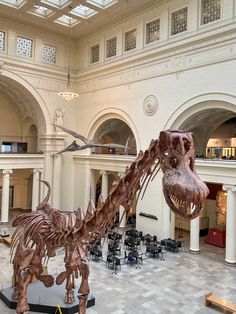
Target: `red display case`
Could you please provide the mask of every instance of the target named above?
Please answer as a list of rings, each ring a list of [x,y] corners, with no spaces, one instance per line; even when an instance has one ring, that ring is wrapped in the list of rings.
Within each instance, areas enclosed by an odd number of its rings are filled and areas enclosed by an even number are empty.
[[[225,248],[226,237],[226,233],[225,230],[215,229],[217,228],[211,228],[208,233],[205,239],[205,243],[211,244],[220,247]]]

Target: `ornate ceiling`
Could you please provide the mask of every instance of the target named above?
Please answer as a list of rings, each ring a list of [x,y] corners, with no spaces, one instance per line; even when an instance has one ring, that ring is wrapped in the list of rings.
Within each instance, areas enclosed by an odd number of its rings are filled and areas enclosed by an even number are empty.
[[[31,1],[21,0],[0,0],[0,23],[2,18],[6,18],[31,26],[65,36],[70,36],[76,39],[110,24],[120,20],[137,11],[158,2],[163,2],[163,0],[40,0],[42,1],[35,0]]]

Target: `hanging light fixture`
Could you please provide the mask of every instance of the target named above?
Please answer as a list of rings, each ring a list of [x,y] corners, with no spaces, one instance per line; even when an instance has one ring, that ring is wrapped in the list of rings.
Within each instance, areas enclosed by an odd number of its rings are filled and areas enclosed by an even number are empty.
[[[79,96],[77,93],[71,91],[70,82],[70,73],[68,68],[67,83],[67,85],[66,90],[58,93],[58,95],[62,97],[66,100],[69,101]]]
[[[69,101],[79,96],[77,93],[71,91],[70,80],[70,44],[69,44],[68,61],[68,68],[67,81],[67,85],[66,90],[58,93],[58,95],[62,97],[66,100]],[[73,7],[70,7],[70,11],[72,8]]]

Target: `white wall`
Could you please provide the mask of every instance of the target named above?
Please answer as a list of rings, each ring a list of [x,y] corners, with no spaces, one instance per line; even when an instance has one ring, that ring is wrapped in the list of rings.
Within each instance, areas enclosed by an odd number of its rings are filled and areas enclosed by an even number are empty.
[[[1,114],[0,115],[0,146],[2,141],[16,141],[21,142],[22,140],[22,122],[17,111],[17,110],[16,106],[5,97],[1,95],[0,106],[0,110]]]
[[[130,126],[137,138],[138,149],[146,149],[152,138],[157,138],[161,130],[171,127],[176,120],[177,127],[184,121],[175,119],[183,113],[183,119],[190,117],[194,111],[193,107],[200,105],[191,103],[193,98],[208,95],[213,101],[216,93],[222,95],[222,104],[227,108],[228,95],[231,95],[232,104],[228,109],[236,113],[235,81],[236,69],[234,57],[236,46],[232,40],[234,26],[232,24],[234,15],[232,1],[223,1],[223,14],[221,20],[204,26],[199,25],[197,1],[171,1],[168,6],[154,7],[150,10],[138,15],[133,19],[126,20],[92,36],[79,42],[79,54],[78,67],[81,71],[79,76],[80,104],[77,108],[78,120],[83,114],[83,120],[77,126],[80,133],[85,135],[89,134],[99,120],[106,117],[108,113],[121,116],[124,121]],[[160,179],[156,179],[149,187],[144,200],[139,202],[138,209],[160,217],[160,222],[148,221],[137,215],[137,228],[157,234],[161,237],[162,231],[161,224],[163,205],[161,201],[162,192]],[[171,37],[169,29],[168,18],[172,11],[186,4],[188,4],[190,24],[188,31],[183,34]],[[106,37],[117,35],[118,44],[116,57],[106,61],[103,48],[100,52],[100,62],[93,65],[89,64],[89,48],[97,42],[104,48]],[[145,22],[156,17],[161,17],[161,41],[145,46],[144,34],[143,30]],[[138,33],[136,50],[127,53],[122,50],[125,31],[134,27],[136,25]],[[157,97],[158,111],[153,115],[144,114],[144,99],[152,94]],[[204,110],[204,102],[197,110]],[[210,105],[214,108],[214,102]],[[74,175],[77,176],[77,168]]]

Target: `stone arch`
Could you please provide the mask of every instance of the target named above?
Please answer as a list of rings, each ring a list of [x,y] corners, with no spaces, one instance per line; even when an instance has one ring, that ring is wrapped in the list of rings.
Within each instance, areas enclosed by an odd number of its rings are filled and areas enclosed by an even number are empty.
[[[110,120],[119,120],[126,124],[131,131],[134,137],[136,145],[136,150],[139,151],[140,143],[140,139],[138,133],[138,132],[132,119],[124,111],[116,109],[117,108],[110,108],[101,111],[94,116],[89,125],[87,133],[88,134],[88,138],[95,138],[97,130],[105,123]]]
[[[4,69],[4,65],[0,73],[0,88],[7,97],[17,105],[20,117],[24,120],[30,117],[35,121],[35,124],[38,130],[38,134],[43,135],[47,133],[50,125],[50,116],[46,105],[44,101],[35,88],[28,82],[23,78],[16,74],[10,71]]]
[[[236,113],[236,95],[233,95],[225,93],[208,93],[199,95],[187,100],[176,109],[170,117],[166,123],[164,129],[177,128],[181,126],[184,121],[192,115],[202,110],[209,109],[222,109],[222,103],[224,103],[224,109],[231,111]]]
[[[236,117],[236,96],[223,93],[209,93],[201,95],[191,98],[178,107],[178,109],[174,112],[165,125],[165,129],[181,129],[185,131],[189,131],[193,132],[196,154],[204,155],[206,146],[209,139],[211,135],[218,127],[231,118]]]

